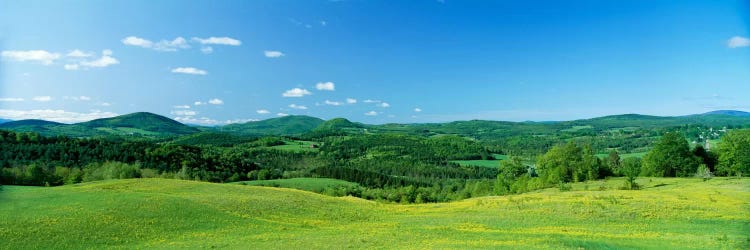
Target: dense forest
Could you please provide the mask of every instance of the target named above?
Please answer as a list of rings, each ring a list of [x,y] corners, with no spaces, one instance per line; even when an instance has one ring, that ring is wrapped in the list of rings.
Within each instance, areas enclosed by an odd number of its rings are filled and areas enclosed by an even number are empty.
[[[650,150],[643,158],[621,158],[618,150],[611,150],[606,157],[597,157],[593,145],[584,140],[570,140],[564,143],[549,143],[549,149],[532,158],[514,155],[500,162],[498,167],[461,166],[450,161],[492,159],[492,148],[475,140],[453,135],[429,136],[390,133],[376,134],[348,134],[315,132],[302,137],[217,137],[199,134],[187,136],[173,140],[124,140],[120,138],[90,138],[48,137],[32,132],[0,131],[0,184],[54,186],[107,179],[128,178],[171,178],[215,182],[229,182],[304,177],[327,177],[353,182],[360,185],[336,191],[336,195],[351,195],[369,199],[408,203],[417,202],[439,202],[493,194],[519,193],[541,188],[557,186],[563,191],[569,183],[591,181],[616,176],[628,176],[623,188],[637,189],[634,179],[641,176],[687,177],[698,176],[709,179],[711,175],[740,176],[750,174],[750,130],[731,130],[722,137],[722,144],[717,150],[706,151],[701,145],[691,147],[684,133],[670,132],[660,134]],[[318,141],[305,150],[285,150],[277,147],[303,138]],[[234,143],[189,143],[194,140],[201,141],[202,137],[229,141]]]

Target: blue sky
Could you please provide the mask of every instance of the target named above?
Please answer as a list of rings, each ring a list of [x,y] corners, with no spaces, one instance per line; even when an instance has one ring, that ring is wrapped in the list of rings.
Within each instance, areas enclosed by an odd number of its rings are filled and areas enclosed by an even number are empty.
[[[567,120],[625,113],[661,115],[683,115],[719,109],[750,110],[750,4],[746,1],[373,1],[358,0],[310,1],[0,1],[0,117],[14,119],[40,118],[68,123],[140,111],[157,113],[187,123],[213,125],[276,117],[286,114],[309,115],[324,118],[342,117],[366,123],[431,122],[477,119],[521,121]]]

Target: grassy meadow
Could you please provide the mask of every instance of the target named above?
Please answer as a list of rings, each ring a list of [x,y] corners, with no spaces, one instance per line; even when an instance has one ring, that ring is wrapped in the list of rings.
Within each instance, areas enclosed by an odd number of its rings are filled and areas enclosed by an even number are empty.
[[[0,238],[4,249],[88,248],[342,248],[555,248],[561,248],[746,249],[750,246],[750,179],[715,178],[705,182],[699,179],[671,178],[640,178],[638,182],[644,189],[635,191],[617,190],[624,183],[622,179],[573,184],[572,191],[561,192],[557,189],[546,189],[519,195],[477,198],[456,202],[413,205],[386,204],[349,197],[337,198],[291,189],[222,184],[164,179],[134,179],[105,181],[48,188],[38,187],[5,186],[0,194]]]

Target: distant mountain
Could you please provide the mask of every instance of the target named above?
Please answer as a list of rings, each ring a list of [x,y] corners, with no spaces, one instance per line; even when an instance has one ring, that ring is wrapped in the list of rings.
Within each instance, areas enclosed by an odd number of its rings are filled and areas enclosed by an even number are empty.
[[[7,122],[11,122],[14,120],[4,119],[0,119],[0,124],[7,123]]]
[[[147,131],[147,134],[154,134],[152,133],[171,135],[181,135],[199,132],[197,128],[191,127],[166,117],[146,112],[138,112],[110,118],[104,118],[76,124],[77,125],[99,130],[112,129],[126,134],[133,133],[138,133],[142,131]]]
[[[750,117],[750,112],[741,111],[735,110],[715,110],[717,111],[713,111],[701,114],[702,115],[723,115],[741,117]]]
[[[191,134],[200,131],[197,129],[183,124],[165,117],[150,113],[144,112],[130,114],[109,118],[98,119],[87,122],[72,124],[65,124],[41,120],[22,120],[0,124],[0,129],[5,129],[22,132],[36,132],[43,135],[52,136],[62,135],[66,136],[75,137],[110,136],[112,135],[127,136],[137,136],[158,137]]]
[[[336,118],[329,120],[322,123],[314,129],[319,130],[337,130],[351,128],[364,128],[365,126],[364,124],[352,122],[344,118]]]
[[[309,132],[321,125],[325,121],[319,118],[307,116],[290,116],[269,119],[260,121],[256,121],[239,124],[231,124],[216,128],[217,131],[231,133],[239,135],[297,135]]]

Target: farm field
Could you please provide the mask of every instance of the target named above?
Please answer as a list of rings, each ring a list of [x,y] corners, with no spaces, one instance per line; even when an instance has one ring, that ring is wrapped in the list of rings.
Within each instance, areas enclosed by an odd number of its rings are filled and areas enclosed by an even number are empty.
[[[624,180],[616,179],[573,184],[572,191],[561,192],[557,189],[546,189],[519,195],[476,198],[456,202],[413,205],[386,204],[349,197],[335,198],[298,190],[163,179],[133,179],[105,181],[49,188],[5,186],[0,195],[0,236],[5,249],[51,248],[270,248],[503,248],[562,248],[747,249],[750,245],[750,179],[716,178],[707,181],[691,178],[641,178],[637,180],[644,189],[635,191],[617,190]]]
[[[507,156],[505,155],[497,154],[493,154],[493,157],[495,157],[495,160],[458,160],[450,161],[456,163],[462,166],[475,166],[493,168],[499,168],[500,166],[500,161],[507,158]]]

